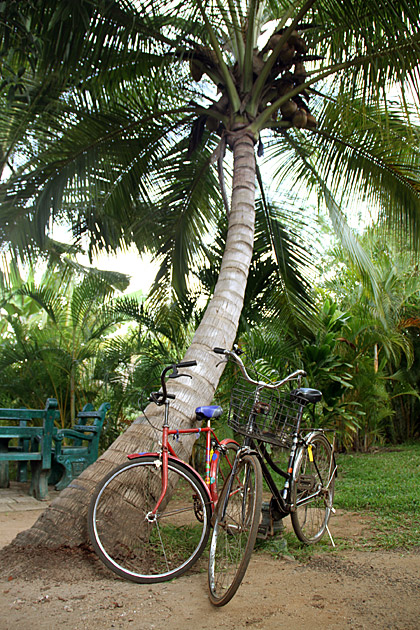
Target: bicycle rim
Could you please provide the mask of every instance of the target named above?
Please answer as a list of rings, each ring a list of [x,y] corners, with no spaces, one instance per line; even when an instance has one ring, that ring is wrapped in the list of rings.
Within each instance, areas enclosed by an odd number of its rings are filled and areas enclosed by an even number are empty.
[[[256,539],[261,512],[262,494],[262,475],[260,463],[254,455],[245,455],[238,461],[238,468],[234,476],[232,485],[228,479],[221,495],[216,512],[214,527],[210,547],[208,580],[210,601],[217,606],[222,606],[229,602],[236,592],[240,585],[248,565]],[[225,498],[230,485],[229,497]]]
[[[294,530],[298,539],[307,544],[317,543],[325,533],[331,513],[334,494],[334,476],[332,450],[328,441],[323,434],[315,434],[309,440],[308,444],[300,448],[297,457],[293,477],[294,481],[293,493],[296,510],[290,514]]]
[[[189,569],[200,556],[208,540],[211,514],[210,500],[201,479],[188,469],[177,462],[170,461],[168,465],[168,492],[154,520],[150,521],[147,516],[154,508],[161,493],[161,461],[156,457],[146,456],[119,467],[110,473],[97,488],[90,504],[88,516],[88,526],[91,542],[96,552],[105,565],[122,577],[135,582],[160,582],[179,576]]]

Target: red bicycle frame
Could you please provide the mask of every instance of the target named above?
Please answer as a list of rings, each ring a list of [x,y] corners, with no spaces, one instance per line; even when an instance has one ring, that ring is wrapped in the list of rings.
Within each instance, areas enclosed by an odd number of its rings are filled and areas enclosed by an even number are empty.
[[[212,512],[218,500],[216,480],[219,462],[220,453],[224,445],[233,444],[238,445],[236,441],[232,439],[226,439],[219,441],[212,428],[209,419],[206,427],[201,428],[181,429],[170,429],[165,421],[163,427],[162,448],[160,453],[152,453],[146,452],[130,454],[127,458],[134,459],[144,456],[156,456],[161,461],[162,469],[162,491],[154,509],[152,510],[151,515],[154,516],[157,512],[163,500],[168,488],[168,460],[171,458],[180,462],[191,470],[197,475],[199,474],[192,466],[179,458],[169,442],[169,435],[176,436],[186,434],[206,434],[206,450],[205,473],[204,483],[210,500]],[[211,441],[212,437],[220,448],[213,451]],[[233,462],[228,462],[231,466]]]

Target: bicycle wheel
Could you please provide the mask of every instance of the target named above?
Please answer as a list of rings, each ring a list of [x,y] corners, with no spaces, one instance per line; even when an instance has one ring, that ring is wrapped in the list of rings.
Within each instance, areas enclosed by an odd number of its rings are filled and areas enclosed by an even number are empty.
[[[335,479],[334,460],[330,443],[323,434],[314,433],[304,446],[300,447],[297,455],[293,473],[293,480],[292,495],[296,510],[291,512],[291,518],[294,530],[299,540],[307,544],[315,543],[319,541],[325,533],[331,513],[334,494],[334,483]]]
[[[208,581],[209,585],[209,596],[212,603],[217,606],[225,605],[234,595],[239,587],[247,568],[256,539],[261,512],[262,494],[262,475],[260,463],[255,455],[245,455],[240,457],[235,475],[227,479],[216,509],[215,519],[210,548]]]
[[[211,514],[210,498],[201,479],[185,466],[178,462],[170,460],[168,464],[168,491],[154,519],[146,517],[154,508],[161,493],[162,482],[161,471],[161,462],[156,456],[145,456],[119,466],[106,476],[96,489],[91,501],[88,514],[88,527],[91,542],[96,552],[105,565],[120,576],[138,583],[159,582],[174,578],[186,572],[200,556],[208,540]]]

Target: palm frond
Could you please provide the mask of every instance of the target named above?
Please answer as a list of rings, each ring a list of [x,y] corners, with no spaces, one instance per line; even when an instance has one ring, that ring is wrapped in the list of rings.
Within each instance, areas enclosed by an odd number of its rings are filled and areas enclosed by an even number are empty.
[[[319,116],[320,125],[314,145],[320,176],[328,182],[335,194],[340,196],[343,204],[354,205],[358,200],[371,205],[374,212],[387,216],[402,230],[406,231],[408,227],[414,243],[418,242],[420,231],[419,225],[420,209],[420,181],[418,141],[420,136],[420,127],[408,122],[405,115],[398,103],[394,103],[394,108],[367,107],[359,98],[344,105],[342,97],[329,101]]]

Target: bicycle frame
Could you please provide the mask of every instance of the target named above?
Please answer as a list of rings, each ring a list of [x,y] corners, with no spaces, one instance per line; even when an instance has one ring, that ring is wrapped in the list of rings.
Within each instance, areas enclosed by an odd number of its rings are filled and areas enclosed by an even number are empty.
[[[305,444],[306,440],[318,433],[324,435],[325,431],[319,429],[311,432],[306,436],[302,437],[299,432],[300,420],[297,429],[293,436],[293,443],[289,454],[287,471],[283,470],[272,461],[266,450],[263,442],[256,443],[253,441],[252,445],[259,459],[264,477],[269,489],[276,501],[282,516],[286,516],[299,507],[312,501],[315,497],[319,496],[320,490],[314,493],[298,500],[294,504],[293,499],[290,495],[290,489],[294,471],[295,463],[298,447]],[[334,449],[332,447],[330,467],[328,475],[328,482],[323,488],[328,489],[337,469],[334,456]],[[270,468],[285,479],[285,484],[280,492],[278,487],[270,471]]]
[[[300,426],[304,409],[301,409],[297,418],[296,428],[292,436],[292,446],[290,450],[288,461],[287,472],[276,466],[276,472],[286,480],[281,493],[279,491],[266,463],[261,451],[261,444],[250,438],[246,438],[245,442],[249,441],[254,448],[259,458],[264,478],[277,502],[279,509],[285,516],[291,512],[290,490],[293,473],[296,454],[299,444]],[[251,414],[249,422],[251,428],[255,420],[255,414]],[[255,395],[255,403],[258,402],[259,393],[261,388],[257,388]]]
[[[141,452],[128,455],[128,459],[134,459],[148,455],[156,456],[160,460],[162,468],[162,483],[161,494],[154,508],[149,515],[150,520],[154,519],[165,496],[168,488],[168,462],[170,458],[180,462],[194,472],[203,482],[208,494],[212,512],[218,500],[216,478],[216,474],[220,457],[220,453],[223,449],[224,445],[231,443],[238,444],[233,440],[227,439],[219,441],[211,425],[211,418],[207,419],[207,426],[187,429],[170,429],[168,420],[169,416],[169,400],[165,401],[164,421],[162,427],[162,444],[160,452],[152,453]],[[179,458],[169,442],[169,435],[178,438],[179,435],[194,434],[200,435],[202,433],[206,434],[206,448],[205,477],[204,481],[196,469],[180,458]],[[217,446],[216,450],[212,448],[212,437]]]
[[[303,411],[301,410],[297,423],[296,431],[293,437],[293,443],[289,458],[288,469],[287,473],[278,468],[276,472],[279,472],[285,479],[285,485],[281,496],[260,451],[251,437],[246,436],[242,445],[237,454],[233,467],[233,472],[230,478],[229,483],[222,508],[222,515],[224,516],[228,496],[230,493],[237,467],[237,463],[242,454],[248,452],[254,452],[258,456],[264,477],[284,516],[290,513],[287,502],[293,469],[294,460],[296,455],[298,444],[298,434]],[[306,373],[302,370],[298,370],[293,373],[284,379],[273,384],[268,384],[264,382],[251,379],[248,374],[243,363],[237,354],[232,353],[219,348],[213,348],[217,354],[226,354],[233,356],[246,380],[254,384],[256,388],[254,395],[254,406],[259,402],[259,392],[265,388],[276,389],[290,380],[295,379],[299,379]],[[255,421],[255,414],[251,413],[248,422],[248,426],[251,430]]]

